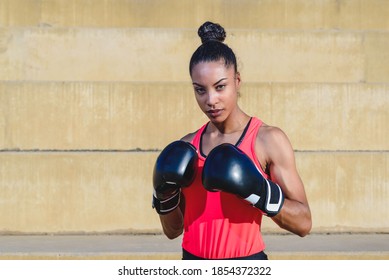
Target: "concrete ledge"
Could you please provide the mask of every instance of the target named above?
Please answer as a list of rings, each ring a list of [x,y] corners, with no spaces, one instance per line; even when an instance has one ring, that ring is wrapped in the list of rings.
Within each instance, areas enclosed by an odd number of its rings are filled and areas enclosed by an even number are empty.
[[[109,260],[122,259],[181,259],[181,237],[174,240],[168,240],[164,235],[100,235],[56,236],[0,236],[0,259],[24,260],[33,259],[105,259]],[[331,260],[354,259],[389,259],[389,234],[312,234],[304,238],[293,235],[287,234],[285,235],[263,235],[267,246],[266,252],[271,260],[292,259],[318,259]]]

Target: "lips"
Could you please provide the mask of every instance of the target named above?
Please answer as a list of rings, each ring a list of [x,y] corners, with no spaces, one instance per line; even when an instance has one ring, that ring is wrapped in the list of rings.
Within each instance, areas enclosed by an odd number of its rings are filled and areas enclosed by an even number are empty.
[[[221,114],[223,110],[221,109],[211,109],[213,110],[209,110],[208,109],[207,114],[213,118],[215,118],[221,115]]]

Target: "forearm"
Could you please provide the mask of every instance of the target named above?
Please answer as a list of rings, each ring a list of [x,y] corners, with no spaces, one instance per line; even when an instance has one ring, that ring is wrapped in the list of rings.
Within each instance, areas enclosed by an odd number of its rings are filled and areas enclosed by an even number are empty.
[[[284,229],[289,231],[302,237],[306,236],[310,232],[312,225],[311,214],[310,210],[308,206],[298,201],[292,200],[286,198],[283,206],[281,210],[277,215],[272,218],[274,222]]]
[[[170,239],[173,239],[181,235],[183,231],[183,215],[179,206],[176,209],[169,213],[164,215],[159,215],[164,234]]]

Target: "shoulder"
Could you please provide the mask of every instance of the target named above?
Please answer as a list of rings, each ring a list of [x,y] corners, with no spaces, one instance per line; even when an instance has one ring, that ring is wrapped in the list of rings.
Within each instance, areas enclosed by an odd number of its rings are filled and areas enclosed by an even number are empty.
[[[273,162],[279,160],[283,157],[290,155],[293,151],[290,141],[285,132],[281,129],[277,127],[268,125],[263,123],[258,132],[256,139],[256,147],[260,150],[261,154],[265,157],[267,162]]]
[[[193,140],[195,136],[198,131],[196,131],[191,133],[190,133],[181,138],[180,140],[187,142],[191,142]]]
[[[278,127],[268,125],[264,123],[263,123],[261,127],[259,129],[256,140],[267,146],[270,145],[270,146],[280,144],[285,141],[289,142],[289,140],[287,136],[283,130]]]
[[[191,133],[189,133],[180,139],[180,140],[188,142],[191,142],[199,132],[201,132],[206,128],[208,123],[206,123],[197,130]]]

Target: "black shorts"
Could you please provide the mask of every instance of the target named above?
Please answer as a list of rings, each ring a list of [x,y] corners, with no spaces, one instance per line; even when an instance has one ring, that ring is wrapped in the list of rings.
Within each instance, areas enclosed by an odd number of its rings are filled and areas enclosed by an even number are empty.
[[[268,258],[266,254],[262,251],[261,252],[251,255],[243,257],[232,258],[224,259],[227,260],[268,260]],[[183,255],[182,260],[208,260],[200,257],[195,256],[184,249],[183,249]]]

